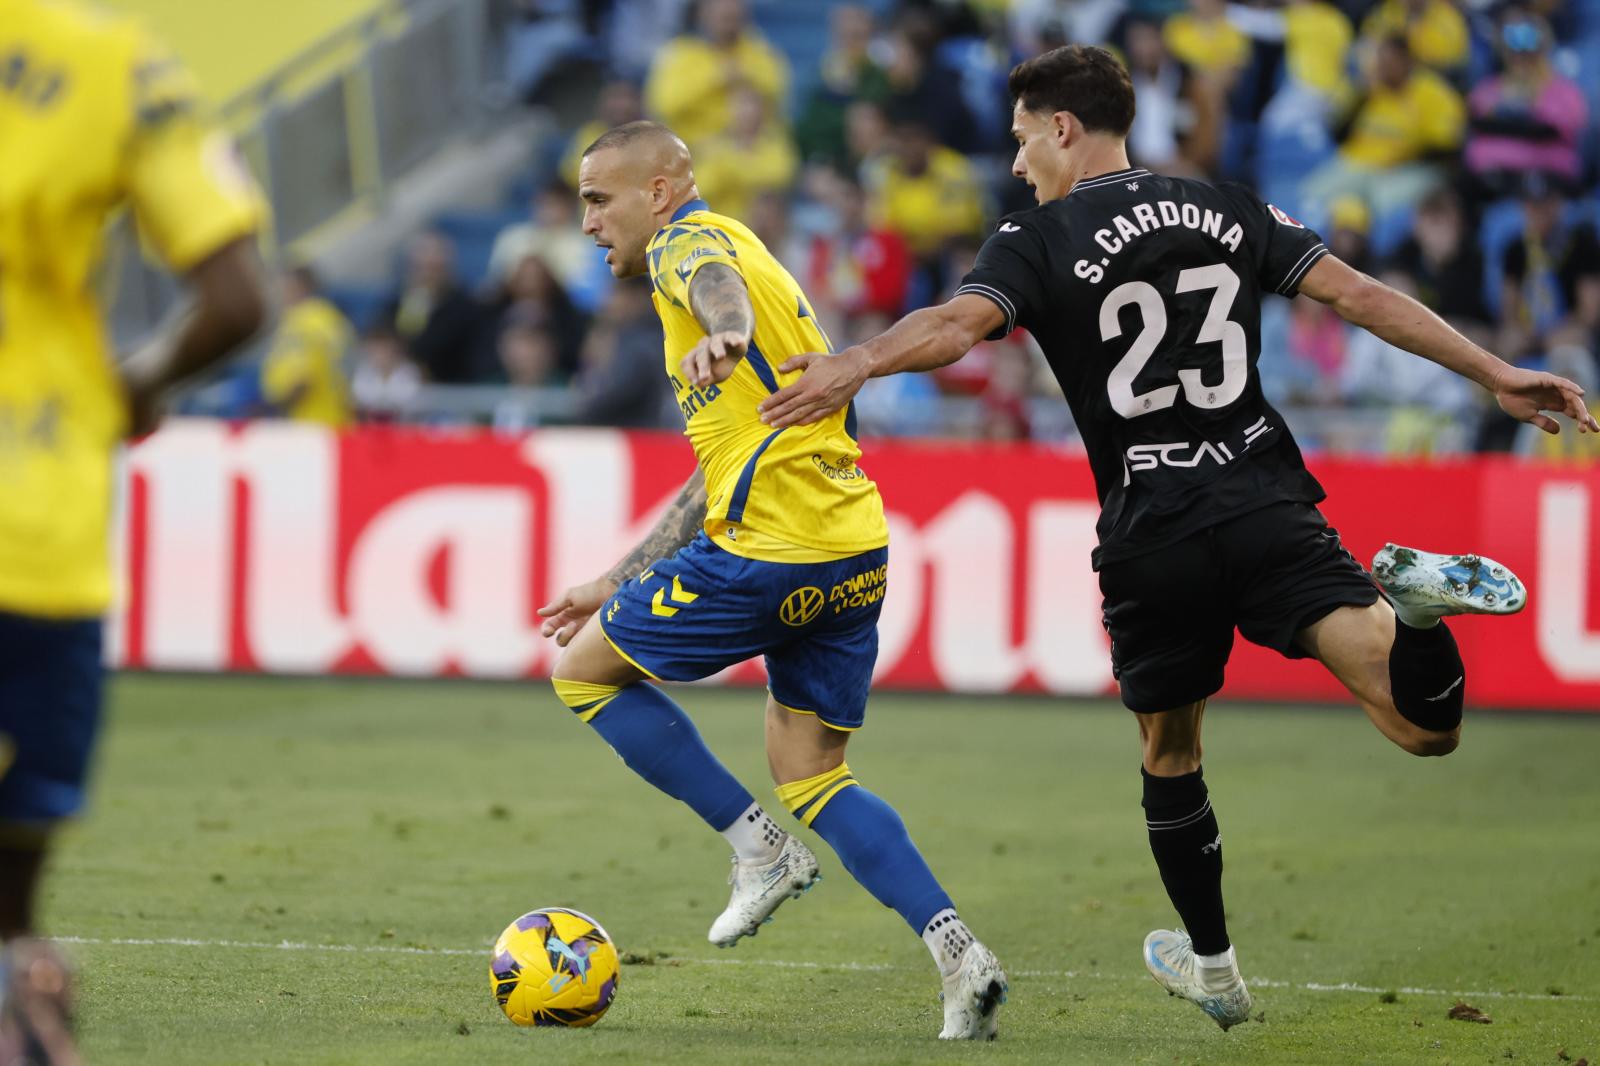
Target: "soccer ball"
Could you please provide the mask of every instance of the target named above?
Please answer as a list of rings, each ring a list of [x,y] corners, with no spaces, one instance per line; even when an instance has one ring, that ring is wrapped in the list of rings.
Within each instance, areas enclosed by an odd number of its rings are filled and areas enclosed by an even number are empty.
[[[586,1027],[599,1020],[613,1002],[618,985],[620,962],[615,946],[604,929],[586,914],[565,908],[540,908],[518,918],[498,937],[490,967],[491,988],[499,1005],[509,1019],[516,1025]]]

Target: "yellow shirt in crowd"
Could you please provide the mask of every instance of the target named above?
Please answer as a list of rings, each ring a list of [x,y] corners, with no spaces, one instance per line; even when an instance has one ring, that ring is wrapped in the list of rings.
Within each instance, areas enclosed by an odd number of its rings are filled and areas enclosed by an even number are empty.
[[[986,207],[980,179],[970,160],[954,150],[940,146],[933,149],[928,165],[921,175],[910,175],[892,158],[868,172],[869,215],[874,222],[900,234],[918,255],[934,252],[951,236],[981,236],[986,220]]]
[[[1450,70],[1462,65],[1468,57],[1469,37],[1467,22],[1461,12],[1450,0],[1429,0],[1419,17],[1410,17],[1408,0],[1385,0],[1362,21],[1361,36],[1374,41],[1388,36],[1399,35],[1405,37],[1412,54],[1420,62],[1438,70]]]
[[[1340,150],[1348,162],[1375,169],[1387,168],[1415,161],[1428,152],[1453,150],[1463,139],[1466,114],[1463,100],[1441,77],[1426,69],[1418,68],[1397,92],[1378,85],[1362,105],[1351,133]]]
[[[708,138],[726,131],[731,123],[733,90],[742,83],[756,90],[767,103],[769,114],[780,114],[790,75],[785,57],[758,35],[746,32],[727,52],[696,36],[680,36],[669,41],[658,54],[649,73],[645,89],[645,100],[648,111],[668,126],[693,149]]]

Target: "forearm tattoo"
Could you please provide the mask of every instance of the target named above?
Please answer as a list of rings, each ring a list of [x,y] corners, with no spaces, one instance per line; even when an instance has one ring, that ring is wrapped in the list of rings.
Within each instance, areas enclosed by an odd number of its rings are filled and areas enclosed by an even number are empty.
[[[707,509],[707,497],[703,472],[697,469],[661,519],[641,543],[637,546],[608,573],[607,577],[619,586],[637,576],[650,563],[670,556],[693,540],[703,527]]]
[[[710,263],[700,268],[692,280],[689,293],[691,308],[696,318],[708,335],[720,332],[736,332],[748,338],[754,331],[754,313],[749,293],[743,280],[735,270],[720,263]]]

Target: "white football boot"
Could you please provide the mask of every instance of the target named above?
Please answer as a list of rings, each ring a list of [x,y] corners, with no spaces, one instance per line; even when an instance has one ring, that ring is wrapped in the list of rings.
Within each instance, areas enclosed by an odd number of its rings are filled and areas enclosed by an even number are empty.
[[[1008,988],[1007,975],[992,952],[975,939],[963,952],[958,970],[943,980],[944,1027],[938,1037],[943,1040],[994,1040],[997,1034],[999,1006],[1005,1002]]]
[[[707,937],[717,947],[733,947],[742,937],[756,935],[761,925],[771,920],[771,916],[785,900],[801,896],[819,879],[818,864],[814,854],[801,842],[790,834],[786,839],[777,858],[767,864],[743,863],[735,856],[729,878],[732,890],[728,905],[712,924]]]
[[[1202,980],[1190,937],[1183,931],[1155,930],[1146,937],[1143,948],[1143,956],[1147,968],[1157,983],[1171,995],[1184,998],[1196,1004],[1224,1030],[1248,1020],[1253,1000],[1235,966],[1229,982],[1219,990],[1207,988]]]
[[[1494,561],[1474,554],[1442,555],[1399,546],[1389,543],[1375,555],[1371,569],[1373,578],[1392,601],[1402,606],[1410,614],[1437,617],[1461,614],[1513,614],[1523,609],[1528,599],[1524,585],[1508,568]]]

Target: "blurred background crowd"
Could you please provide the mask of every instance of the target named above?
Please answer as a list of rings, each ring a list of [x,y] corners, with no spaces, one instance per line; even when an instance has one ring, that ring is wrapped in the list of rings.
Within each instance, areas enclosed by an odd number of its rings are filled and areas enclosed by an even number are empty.
[[[580,227],[575,175],[581,150],[606,127],[646,116],[668,123],[691,145],[699,187],[713,209],[745,220],[805,287],[836,348],[876,334],[904,312],[945,298],[1000,215],[1032,205],[1030,189],[1012,177],[1006,75],[1014,62],[1067,42],[1102,43],[1126,59],[1138,96],[1129,156],[1157,172],[1243,182],[1321,233],[1338,256],[1416,297],[1504,359],[1569,375],[1600,399],[1600,5],[1572,0],[1258,0],[876,0],[860,3],[759,0],[520,0],[502,38],[506,81],[523,107],[548,113],[558,134],[529,142],[526,165],[498,208],[450,212],[408,238],[391,286],[323,285],[307,267],[284,276],[285,314],[267,353],[235,393],[238,410],[343,425],[358,420],[461,421],[434,401],[449,386],[491,398],[471,418],[511,431],[548,423],[677,428],[646,279],[615,282]],[[1350,327],[1315,302],[1269,297],[1263,320],[1262,381],[1308,448],[1402,454],[1502,450],[1595,463],[1594,438],[1541,438],[1498,414],[1467,382]],[[864,432],[1072,443],[1072,421],[1032,341],[1021,331],[938,373],[871,382],[857,404]]]

